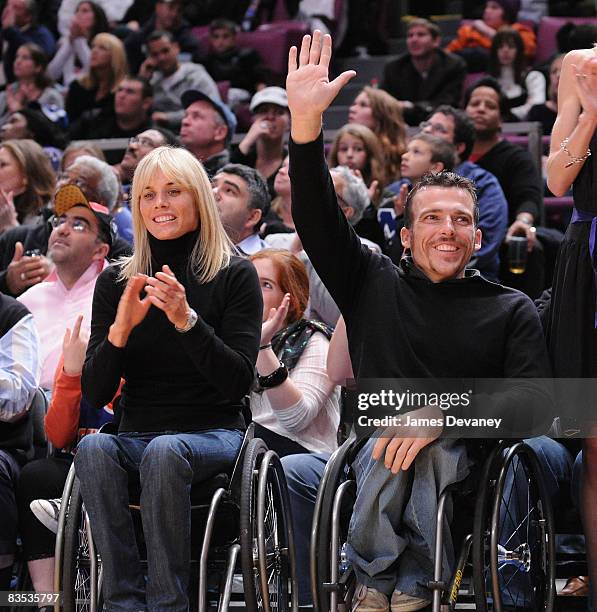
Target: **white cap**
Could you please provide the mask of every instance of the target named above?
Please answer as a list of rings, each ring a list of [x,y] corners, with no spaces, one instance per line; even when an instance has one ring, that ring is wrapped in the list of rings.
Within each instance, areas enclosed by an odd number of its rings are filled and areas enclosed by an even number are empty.
[[[273,86],[271,87],[267,87],[257,92],[252,98],[250,104],[250,111],[253,112],[259,105],[267,103],[274,104],[284,108],[288,108],[288,102],[286,90],[280,87]]]

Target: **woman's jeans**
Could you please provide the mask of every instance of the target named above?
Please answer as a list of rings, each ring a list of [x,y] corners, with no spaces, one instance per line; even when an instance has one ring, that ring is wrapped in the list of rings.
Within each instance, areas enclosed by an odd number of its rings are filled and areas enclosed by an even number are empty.
[[[192,433],[144,433],[128,432],[117,435],[97,434],[86,436],[79,445],[75,459],[75,469],[81,484],[82,497],[89,515],[94,539],[102,559],[104,610],[109,612],[156,611],[186,611],[188,607],[191,520],[190,501],[191,485],[208,479],[219,473],[230,471],[241,447],[243,431],[219,429]],[[140,506],[148,560],[147,585],[144,580],[129,504],[129,475],[140,475],[141,491]]]

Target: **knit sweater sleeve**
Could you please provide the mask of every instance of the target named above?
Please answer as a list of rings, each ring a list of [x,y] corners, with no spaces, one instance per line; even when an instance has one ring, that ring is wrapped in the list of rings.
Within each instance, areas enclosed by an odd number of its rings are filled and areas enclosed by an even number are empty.
[[[338,205],[333,183],[326,164],[324,154],[323,137],[321,133],[317,140],[304,144],[297,144],[291,141],[289,146],[292,201],[292,215],[304,248],[318,274],[342,313],[346,316],[356,304],[364,285],[364,280],[372,253],[367,247],[362,245],[357,235],[346,219]]]
[[[261,326],[263,306],[261,291],[256,271],[250,261],[240,260],[228,270],[225,283],[224,310],[219,326],[221,331],[217,335],[214,329],[200,317],[195,325],[189,332],[177,335],[182,347],[196,367],[224,397],[233,402],[239,401],[248,393],[254,377],[254,370],[261,334]]]

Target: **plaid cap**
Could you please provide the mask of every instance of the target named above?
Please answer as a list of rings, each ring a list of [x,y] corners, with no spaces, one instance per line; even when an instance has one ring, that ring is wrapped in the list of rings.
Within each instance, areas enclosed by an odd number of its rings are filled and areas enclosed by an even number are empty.
[[[89,201],[78,186],[69,184],[59,189],[54,198],[54,211],[57,216],[62,216],[73,207],[78,205],[87,207],[93,212],[99,223],[101,236],[108,245],[111,247],[117,234],[116,225],[107,207],[97,203]]]

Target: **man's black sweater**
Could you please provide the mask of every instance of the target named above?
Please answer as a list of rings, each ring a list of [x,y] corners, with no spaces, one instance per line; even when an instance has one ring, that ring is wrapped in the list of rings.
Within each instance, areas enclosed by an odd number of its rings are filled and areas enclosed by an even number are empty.
[[[116,264],[104,270],[97,280],[93,301],[91,332],[82,378],[83,394],[92,405],[99,408],[107,404],[116,393],[121,377],[125,379],[119,406],[122,410],[121,431],[161,432],[168,431],[188,432],[217,428],[245,428],[241,412],[243,399],[252,385],[261,332],[262,298],[257,275],[251,262],[234,256],[229,266],[221,270],[213,281],[201,284],[188,268],[189,256],[198,234],[194,232],[175,240],[161,241],[150,238],[153,273],[161,270],[163,264],[168,264],[180,282],[185,286],[187,301],[199,316],[196,324],[188,333],[178,333],[161,310],[152,306],[144,320],[132,331],[125,347],[117,348],[107,340],[110,325],[114,322],[119,301],[125,285],[117,280],[119,268]]]
[[[317,272],[345,318],[353,370],[356,378],[516,378],[516,379],[549,377],[549,362],[539,318],[531,300],[520,292],[485,280],[478,272],[472,271],[465,278],[433,283],[414,265],[405,263],[398,269],[387,257],[374,253],[362,244],[338,207],[332,182],[325,161],[322,136],[316,141],[301,145],[290,143],[290,171],[292,190],[292,213],[302,244]],[[518,386],[515,393],[507,394],[496,408],[502,418],[523,413],[530,398],[543,391],[530,380]]]
[[[528,151],[515,144],[502,140],[476,161],[479,166],[492,173],[498,180],[508,203],[509,219],[509,224],[513,223],[519,213],[526,212],[532,214],[537,225],[541,224],[543,217],[543,203],[540,174]]]
[[[418,125],[422,121],[428,118],[433,109],[442,104],[447,104],[458,107],[466,74],[466,65],[463,58],[436,48],[434,55],[434,60],[428,73],[425,77],[416,69],[409,53],[404,53],[394,60],[386,64],[381,87],[397,99],[411,101],[415,106],[404,110],[405,121],[412,126]]]

